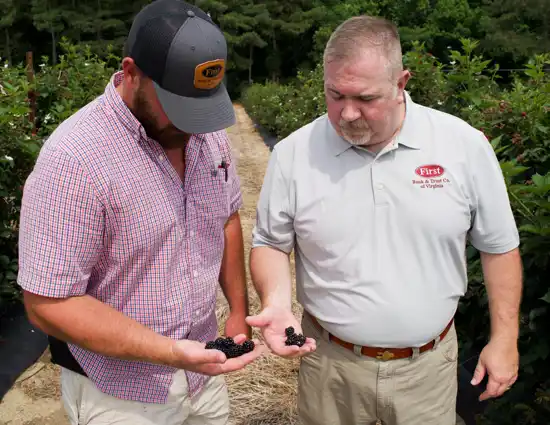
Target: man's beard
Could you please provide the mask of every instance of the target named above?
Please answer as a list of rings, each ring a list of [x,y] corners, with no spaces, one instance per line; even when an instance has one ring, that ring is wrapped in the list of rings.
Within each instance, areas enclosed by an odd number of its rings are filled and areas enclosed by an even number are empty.
[[[345,140],[354,145],[365,145],[372,144],[371,141],[373,137],[374,133],[371,128],[365,120],[360,119],[352,122],[341,120],[339,124],[342,135]]]
[[[166,148],[171,148],[184,147],[187,143],[189,139],[189,135],[181,131],[172,125],[170,125],[164,128],[159,128],[156,122],[154,114],[142,90],[138,89],[135,100],[134,110],[133,112],[136,118],[142,125],[148,137],[155,140],[162,146]]]

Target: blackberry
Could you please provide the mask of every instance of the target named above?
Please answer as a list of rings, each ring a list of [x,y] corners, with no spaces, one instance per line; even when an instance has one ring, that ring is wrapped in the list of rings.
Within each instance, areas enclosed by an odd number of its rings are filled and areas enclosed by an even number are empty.
[[[244,353],[247,353],[253,351],[255,346],[254,342],[251,340],[246,340],[242,345],[242,347],[244,351]]]
[[[287,346],[296,345],[300,347],[304,345],[306,341],[306,337],[304,335],[300,334],[296,334],[293,328],[292,327],[288,327],[285,331],[287,338],[285,342],[286,347]]]
[[[244,354],[244,350],[242,346],[238,345],[234,345],[223,352],[225,353],[227,358],[233,358],[238,357]]]
[[[208,341],[206,344],[206,349],[216,349],[221,351],[225,354],[227,358],[233,358],[238,357],[253,350],[254,348],[254,342],[251,340],[247,340],[240,344],[236,344],[232,337],[220,337],[213,341]]]

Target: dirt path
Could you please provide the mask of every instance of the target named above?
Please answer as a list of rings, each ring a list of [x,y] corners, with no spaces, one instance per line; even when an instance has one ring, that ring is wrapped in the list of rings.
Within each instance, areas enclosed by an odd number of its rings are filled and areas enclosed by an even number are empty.
[[[296,424],[294,404],[297,363],[283,361],[268,355],[252,367],[242,372],[227,377],[232,403],[232,424],[237,425],[249,425],[272,424],[291,425]],[[49,362],[49,354],[46,352],[39,361],[22,375],[0,405],[0,425],[68,425],[60,400],[59,368]],[[242,185],[244,204],[241,214],[245,240],[245,250],[247,258],[250,247],[250,236],[255,220],[255,208],[269,156],[269,150],[265,145],[241,105],[236,105],[237,124],[228,131],[231,137]],[[226,305],[224,299],[220,298],[218,304],[218,316],[223,322],[226,312]],[[252,312],[256,311],[258,305],[254,290],[250,290]],[[297,315],[300,309],[296,308]]]

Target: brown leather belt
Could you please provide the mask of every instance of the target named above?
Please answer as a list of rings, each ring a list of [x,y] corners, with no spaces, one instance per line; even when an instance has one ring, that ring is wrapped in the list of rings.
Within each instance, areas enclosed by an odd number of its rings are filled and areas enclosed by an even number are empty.
[[[372,357],[383,361],[408,358],[413,356],[413,348],[385,348],[361,346],[361,353],[365,356]],[[352,351],[356,351],[354,349],[355,345],[351,343],[344,341],[329,333],[329,340],[334,342]],[[419,349],[419,354],[432,349],[435,344],[435,340],[433,340],[417,349]],[[450,329],[454,319],[454,317],[439,336],[440,340],[444,338]],[[320,331],[324,330],[319,323],[316,318],[307,312],[305,312]]]

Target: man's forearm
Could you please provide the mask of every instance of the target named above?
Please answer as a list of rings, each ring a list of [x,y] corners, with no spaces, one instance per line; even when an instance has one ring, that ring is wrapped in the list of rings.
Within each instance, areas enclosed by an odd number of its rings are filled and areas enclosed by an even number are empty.
[[[270,247],[257,247],[252,249],[250,257],[250,267],[252,280],[260,298],[263,308],[270,306],[286,309],[291,309],[292,305],[292,287],[289,257],[286,253]]]
[[[225,245],[219,279],[220,285],[229,305],[230,311],[235,314],[247,316],[249,311],[248,297],[244,256],[244,247],[241,222],[239,214],[235,213],[229,219],[225,228]]]
[[[47,334],[63,341],[72,343],[93,352],[112,357],[121,359],[143,361],[151,363],[169,365],[174,341],[155,332],[111,307],[90,296],[73,297],[66,299],[47,298],[28,293],[24,293],[24,298],[27,311],[30,321]]]
[[[488,295],[491,321],[491,340],[502,339],[516,341],[519,335],[519,316],[522,288],[522,267],[520,254],[518,248],[505,254],[493,254],[481,253],[482,266]]]

